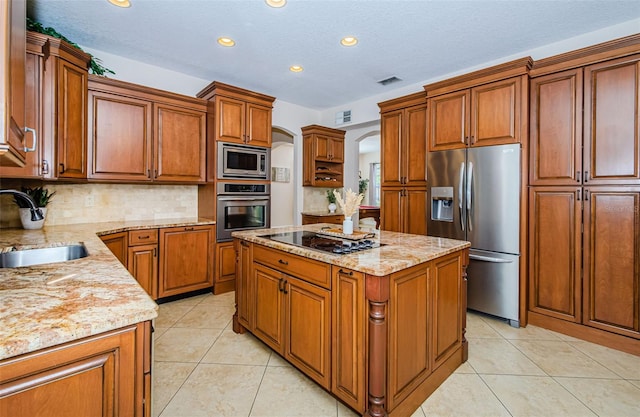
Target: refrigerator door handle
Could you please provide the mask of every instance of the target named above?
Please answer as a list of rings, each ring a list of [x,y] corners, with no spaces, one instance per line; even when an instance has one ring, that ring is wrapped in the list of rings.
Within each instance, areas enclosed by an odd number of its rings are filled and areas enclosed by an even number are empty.
[[[471,233],[472,229],[472,220],[471,222],[472,214],[471,215],[472,207],[472,191],[473,169],[473,162],[468,162],[467,183],[466,195],[467,203],[467,214],[468,219],[467,221],[468,229]]]
[[[469,257],[472,260],[482,261],[486,262],[497,263],[512,263],[513,261],[511,260],[492,257],[473,254],[470,254]]]
[[[465,171],[465,164],[463,161],[460,166],[460,177],[458,191],[459,210],[461,226],[462,231],[465,231],[465,217],[463,214],[463,190]]]

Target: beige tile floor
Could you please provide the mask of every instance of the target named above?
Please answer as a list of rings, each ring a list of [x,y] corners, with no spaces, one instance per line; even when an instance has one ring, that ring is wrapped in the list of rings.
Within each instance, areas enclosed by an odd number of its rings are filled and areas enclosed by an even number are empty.
[[[575,416],[640,417],[640,357],[624,353],[532,326],[516,330],[502,322],[479,314],[468,313],[469,359],[431,395],[411,417],[462,416]],[[231,329],[231,319],[234,309],[233,292],[221,295],[201,295],[161,305],[155,328],[153,383],[153,415],[161,417],[351,417],[356,415],[300,373],[250,334],[236,335]]]

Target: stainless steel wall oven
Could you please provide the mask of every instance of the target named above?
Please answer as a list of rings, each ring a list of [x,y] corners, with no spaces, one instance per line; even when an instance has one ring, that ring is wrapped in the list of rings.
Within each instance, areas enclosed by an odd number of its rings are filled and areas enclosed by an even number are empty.
[[[266,228],[270,227],[270,184],[264,184],[244,183],[228,182],[218,182],[216,191],[217,197],[217,228],[216,226],[217,242],[232,240],[231,232],[235,231],[253,229]]]

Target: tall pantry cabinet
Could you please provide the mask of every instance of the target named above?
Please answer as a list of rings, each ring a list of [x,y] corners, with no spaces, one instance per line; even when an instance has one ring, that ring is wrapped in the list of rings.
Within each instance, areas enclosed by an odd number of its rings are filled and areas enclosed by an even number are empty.
[[[529,318],[531,323],[602,342],[629,351],[640,353],[636,340],[640,338],[640,34],[538,61],[531,72],[530,154],[529,227]]]
[[[418,234],[426,234],[426,206],[427,198],[426,175],[426,126],[427,116],[426,93],[421,92],[379,103],[381,118],[381,202],[381,230]]]

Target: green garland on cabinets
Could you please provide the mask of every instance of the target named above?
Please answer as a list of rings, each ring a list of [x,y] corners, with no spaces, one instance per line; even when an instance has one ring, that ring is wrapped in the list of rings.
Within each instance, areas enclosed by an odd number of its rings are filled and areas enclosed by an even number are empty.
[[[27,17],[26,22],[27,30],[36,32],[57,38],[65,41],[80,50],[84,52],[78,45],[70,40],[53,28],[49,27],[44,27],[42,24]],[[111,74],[115,74],[115,72],[101,65],[100,60],[89,54],[91,57],[89,64],[89,70],[94,74],[104,76],[108,73]]]

